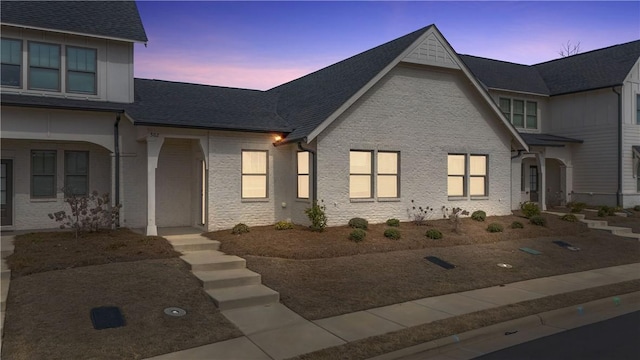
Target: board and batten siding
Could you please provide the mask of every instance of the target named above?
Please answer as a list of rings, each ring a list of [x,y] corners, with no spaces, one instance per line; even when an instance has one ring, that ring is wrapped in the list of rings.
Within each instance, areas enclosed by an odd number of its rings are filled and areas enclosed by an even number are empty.
[[[470,211],[483,210],[492,215],[505,215],[511,212],[511,168],[510,153],[511,135],[499,119],[460,71],[423,66],[399,65],[386,75],[331,124],[317,139],[318,165],[318,198],[324,201],[330,226],[346,224],[350,218],[359,216],[377,224],[394,217],[404,221],[409,220],[408,209],[412,206],[411,199],[418,206],[434,208],[433,218],[442,218],[441,206],[463,208]],[[400,151],[400,198],[389,201],[351,201],[349,194],[349,153],[351,149],[390,151]],[[447,157],[448,153],[488,154],[488,197],[475,200],[449,200],[447,193]]]

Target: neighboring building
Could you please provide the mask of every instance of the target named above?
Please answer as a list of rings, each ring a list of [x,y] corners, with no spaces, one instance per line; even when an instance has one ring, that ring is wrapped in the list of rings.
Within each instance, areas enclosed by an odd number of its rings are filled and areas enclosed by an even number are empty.
[[[621,199],[628,206],[640,203],[638,191],[630,188],[638,172],[624,170],[633,163],[631,150],[640,145],[640,126],[629,121],[637,104],[639,41],[607,49],[624,48],[625,60],[615,59],[621,73],[634,55],[635,59],[620,82],[616,72],[600,91],[591,86],[573,85],[569,90],[555,90],[554,61],[531,67],[457,55],[435,26],[429,26],[268,91],[260,91],[133,78],[133,43],[148,41],[134,2],[2,2],[2,126],[2,229],[54,228],[56,224],[46,214],[63,209],[64,189],[80,194],[95,190],[114,194],[114,203],[121,204],[120,226],[146,228],[147,234],[156,234],[159,226],[199,226],[206,230],[226,229],[240,222],[258,226],[286,219],[306,224],[304,210],[316,199],[324,201],[330,225],[343,224],[356,215],[378,223],[392,217],[407,219],[413,201],[419,206],[479,209],[498,215],[507,214],[525,200],[565,202],[578,199],[578,192],[607,193],[609,177],[591,176],[584,158],[592,155],[593,140],[581,132],[572,132],[578,121],[615,124],[617,106],[607,105],[603,118],[583,119],[570,111],[573,99],[580,102],[576,110],[599,117],[598,101],[607,102],[613,87],[622,93],[623,142],[624,175]],[[602,190],[588,190],[589,183],[603,182]],[[555,61],[573,61],[594,52]],[[533,179],[539,198],[532,198]],[[521,186],[521,175],[530,180]],[[586,108],[595,103],[597,112]]]

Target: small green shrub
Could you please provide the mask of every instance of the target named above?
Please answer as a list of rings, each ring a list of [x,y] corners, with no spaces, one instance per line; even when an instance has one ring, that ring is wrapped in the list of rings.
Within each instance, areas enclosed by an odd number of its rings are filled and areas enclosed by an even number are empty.
[[[387,238],[391,239],[396,240],[400,239],[401,235],[399,230],[395,228],[389,228],[384,231],[384,236]]]
[[[539,215],[533,215],[535,216],[531,216],[529,220],[531,224],[539,226],[546,226],[546,219],[543,217]]]
[[[439,230],[435,229],[431,229],[426,232],[425,236],[431,239],[440,239],[444,236],[443,235]]]
[[[285,230],[292,229],[294,228],[294,224],[290,222],[286,221],[280,221],[275,224],[275,229],[278,230]]]
[[[320,204],[316,201],[314,201],[313,206],[309,208],[305,209],[305,213],[308,217],[312,224],[309,228],[313,231],[322,232],[326,228],[328,220],[325,213],[326,207],[323,203],[322,199]]]
[[[487,231],[492,233],[499,232],[503,232],[504,229],[502,225],[497,223],[492,223],[488,225],[487,230]]]
[[[518,221],[513,221],[510,227],[513,229],[520,229],[524,228],[524,225],[522,223]]]
[[[578,220],[578,218],[573,214],[566,214],[562,216],[561,219],[562,220],[570,222],[577,222]]]
[[[391,219],[386,220],[386,225],[388,226],[395,227],[399,227],[400,225],[400,220],[395,218],[391,218]]]
[[[250,228],[245,224],[243,223],[239,223],[233,227],[232,230],[232,234],[236,234],[237,235],[250,232]]]
[[[471,219],[481,222],[485,221],[486,217],[486,212],[485,212],[481,210],[476,210],[478,211],[474,211],[471,215]]]
[[[352,230],[349,236],[350,241],[359,242],[363,241],[366,236],[366,232],[362,229],[358,228],[354,228],[356,229]]]
[[[634,206],[633,210],[636,211],[640,211],[640,205],[635,205],[637,206]]]
[[[584,209],[586,208],[586,203],[580,202],[571,202],[567,203],[567,205],[570,209],[571,213],[579,213]]]
[[[601,206],[598,211],[597,216],[600,217],[610,216],[614,216],[615,214],[616,209],[613,207],[605,206]]]
[[[349,220],[348,225],[353,228],[366,230],[368,227],[368,221],[365,219],[357,217],[356,217]]]
[[[521,204],[521,209],[523,213],[523,214],[526,218],[530,218],[537,215],[540,215],[540,210],[537,204],[532,202],[525,202]]]

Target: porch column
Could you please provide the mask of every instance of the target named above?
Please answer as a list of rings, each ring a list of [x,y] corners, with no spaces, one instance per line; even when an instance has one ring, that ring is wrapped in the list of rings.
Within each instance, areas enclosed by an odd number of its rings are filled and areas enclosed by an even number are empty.
[[[573,178],[573,169],[572,165],[566,165],[561,168],[562,170],[562,184],[564,188],[563,190],[565,195],[565,204],[572,201],[571,196],[573,189],[572,190]]]
[[[546,160],[544,154],[541,152],[536,153],[536,159],[538,164],[539,172],[539,178],[540,184],[539,195],[540,209],[543,211],[547,210],[546,205],[546,194],[547,190],[546,185]]]
[[[164,139],[163,137],[155,137],[149,136],[146,138],[147,144],[147,219],[146,236],[157,236],[156,213],[156,172],[160,150],[162,146]]]

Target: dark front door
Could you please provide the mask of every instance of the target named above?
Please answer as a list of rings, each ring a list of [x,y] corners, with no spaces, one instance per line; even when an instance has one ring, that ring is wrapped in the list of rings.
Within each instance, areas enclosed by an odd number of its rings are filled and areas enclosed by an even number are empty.
[[[13,178],[12,174],[13,162],[12,160],[3,160],[1,162],[0,187],[0,199],[1,225],[4,226],[13,224],[13,216],[12,212],[13,208]]]
[[[530,166],[529,178],[530,180],[530,201],[533,202],[538,202],[539,200],[539,191],[538,186],[539,182],[538,170],[537,166]]]

